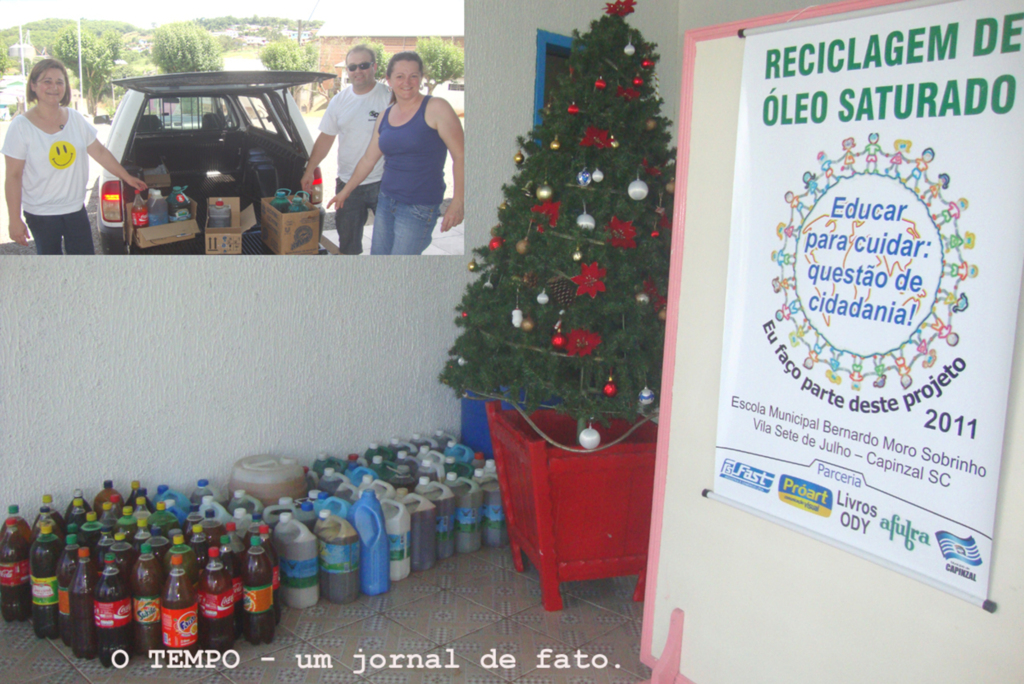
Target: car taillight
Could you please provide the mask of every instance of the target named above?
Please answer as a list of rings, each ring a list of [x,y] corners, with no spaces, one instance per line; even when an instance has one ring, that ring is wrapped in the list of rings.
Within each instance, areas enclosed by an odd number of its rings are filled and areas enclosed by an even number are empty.
[[[101,190],[101,212],[104,220],[110,222],[120,222],[123,220],[122,209],[122,189],[120,180],[114,180],[103,183]]]
[[[323,183],[321,171],[319,166],[314,168],[313,181],[313,185],[310,200],[312,203],[317,205],[321,204],[323,197]]]

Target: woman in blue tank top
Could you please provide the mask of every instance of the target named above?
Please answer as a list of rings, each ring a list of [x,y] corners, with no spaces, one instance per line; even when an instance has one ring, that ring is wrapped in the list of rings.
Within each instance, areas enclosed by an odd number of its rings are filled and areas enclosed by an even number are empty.
[[[442,220],[441,231],[445,232],[462,222],[464,213],[463,172],[464,137],[461,124],[450,104],[444,100],[423,95],[420,91],[423,75],[423,60],[414,52],[401,52],[392,57],[387,68],[388,83],[393,92],[393,104],[378,118],[372,139],[347,184],[328,204],[341,208],[347,198],[367,176],[382,155],[385,162],[372,234],[371,255],[419,255],[430,244],[445,189],[443,172],[447,154],[452,155],[454,181],[453,198]]]

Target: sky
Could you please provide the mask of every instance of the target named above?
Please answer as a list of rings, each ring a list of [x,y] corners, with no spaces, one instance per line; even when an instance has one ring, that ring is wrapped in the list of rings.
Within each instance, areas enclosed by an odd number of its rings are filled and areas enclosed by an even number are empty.
[[[337,0],[219,0],[215,2],[208,0],[170,0],[166,2],[146,2],[119,0],[109,0],[105,2],[83,2],[79,0],[0,0],[0,29],[41,19],[55,18],[127,21],[141,28],[149,28],[153,25],[206,17],[215,17],[232,15],[238,17],[255,15],[286,18],[305,21],[311,19],[325,21],[344,17],[349,3]],[[370,4],[384,17],[424,7],[424,0],[373,0]]]

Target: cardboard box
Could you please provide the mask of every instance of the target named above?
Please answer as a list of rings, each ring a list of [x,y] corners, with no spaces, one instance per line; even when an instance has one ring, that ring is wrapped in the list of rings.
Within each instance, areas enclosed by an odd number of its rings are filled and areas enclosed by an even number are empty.
[[[160,245],[191,239],[199,234],[199,225],[195,219],[140,228],[135,228],[131,221],[131,203],[125,203],[125,214],[129,237],[129,241],[140,249],[145,249]],[[192,199],[191,204],[191,212],[194,217],[198,204]]]
[[[242,227],[240,205],[240,198],[234,197],[224,197],[222,198],[211,198],[207,200],[207,217],[209,217],[209,210],[215,203],[217,199],[222,199],[225,205],[229,206],[231,210],[231,226],[226,228],[210,228],[207,221],[205,228],[205,248],[206,254],[242,254],[242,235],[244,231]]]
[[[143,179],[149,188],[157,188],[161,190],[165,197],[169,194],[172,187],[170,174],[162,174],[150,173],[144,169],[143,174]]]
[[[318,207],[306,212],[282,213],[270,205],[272,198],[263,198],[261,203],[262,215],[261,233],[263,242],[276,254],[315,254],[319,253],[320,235],[320,216]]]

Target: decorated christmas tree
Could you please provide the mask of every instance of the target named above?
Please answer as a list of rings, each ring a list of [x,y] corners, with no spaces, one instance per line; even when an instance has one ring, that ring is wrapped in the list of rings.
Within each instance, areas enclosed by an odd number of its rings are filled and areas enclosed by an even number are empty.
[[[518,141],[513,180],[503,187],[504,196],[488,246],[476,249],[468,268],[479,275],[456,308],[461,331],[440,379],[461,394],[470,391],[484,397],[510,397],[528,413],[554,397],[561,401],[553,407],[578,419],[580,428],[615,417],[630,420],[655,412],[662,367],[675,151],[671,146],[671,122],[659,114],[663,103],[657,91],[655,47],[624,21],[636,3],[632,0],[606,4],[606,15],[593,22],[587,34],[574,33],[567,74],[558,82],[542,112],[542,122]]]

